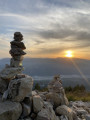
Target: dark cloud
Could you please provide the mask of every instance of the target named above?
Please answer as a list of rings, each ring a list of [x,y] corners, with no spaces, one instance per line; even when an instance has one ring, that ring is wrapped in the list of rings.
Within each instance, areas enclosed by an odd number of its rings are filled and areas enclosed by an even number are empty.
[[[60,39],[58,40],[62,39],[64,41],[65,40],[66,42],[66,38],[71,37],[72,37],[72,41],[71,39],[72,42],[75,37],[77,42],[78,41],[83,40],[81,41],[85,40],[83,41],[90,41],[90,33],[88,31],[82,30],[78,30],[74,29],[76,30],[72,29],[67,28],[69,29],[66,28],[62,29],[58,29],[57,31],[57,28],[53,28],[55,29],[49,30],[45,31],[47,30],[39,32],[39,35],[43,38],[47,40],[52,39]]]
[[[56,29],[48,30],[43,31],[39,32],[40,36],[46,39],[59,39],[68,37],[74,32],[69,30],[70,31],[68,31],[64,29],[61,29],[57,30],[57,27]]]

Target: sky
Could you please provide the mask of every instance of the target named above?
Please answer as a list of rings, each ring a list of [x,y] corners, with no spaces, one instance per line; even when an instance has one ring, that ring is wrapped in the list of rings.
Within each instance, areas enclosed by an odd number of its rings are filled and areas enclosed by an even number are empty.
[[[24,42],[25,44],[27,49],[24,51],[28,54],[24,57],[39,58],[53,58],[64,57],[66,51],[72,51],[74,57],[77,58],[90,59],[90,0],[0,0],[0,58],[3,58],[10,57],[9,53],[10,47],[10,41],[12,41],[14,32],[18,31],[22,33],[24,37],[23,43]]]

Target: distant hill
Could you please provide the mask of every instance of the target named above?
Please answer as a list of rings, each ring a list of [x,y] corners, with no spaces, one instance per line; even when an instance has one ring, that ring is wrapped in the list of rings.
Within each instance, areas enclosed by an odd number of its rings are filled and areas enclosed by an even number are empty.
[[[25,67],[24,73],[28,74],[32,76],[52,76],[56,74],[66,75],[70,75],[77,74],[79,75],[79,73],[76,67],[75,68],[75,63],[77,67],[78,65],[79,70],[81,70],[84,74],[89,75],[90,75],[90,60],[83,59],[73,58],[73,59],[71,62],[71,59],[69,58],[54,58],[56,59],[52,58],[25,58],[23,62],[23,66]],[[4,64],[9,64],[9,60],[11,59],[8,58],[4,58],[6,59],[1,59],[0,62],[0,70],[6,65]],[[73,61],[73,64],[72,62]]]

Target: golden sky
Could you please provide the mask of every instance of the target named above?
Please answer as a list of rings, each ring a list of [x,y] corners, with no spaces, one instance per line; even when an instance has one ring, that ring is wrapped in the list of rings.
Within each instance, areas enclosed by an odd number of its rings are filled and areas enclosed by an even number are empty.
[[[73,57],[78,58],[86,59],[90,59],[90,0],[84,1],[86,0],[0,0],[0,58],[10,57],[9,53],[10,47],[10,41],[12,41],[14,32],[19,31],[23,34],[24,38],[24,42],[27,48],[26,50],[27,54],[26,57],[35,57],[46,58],[50,58],[65,57],[66,51],[72,51]]]

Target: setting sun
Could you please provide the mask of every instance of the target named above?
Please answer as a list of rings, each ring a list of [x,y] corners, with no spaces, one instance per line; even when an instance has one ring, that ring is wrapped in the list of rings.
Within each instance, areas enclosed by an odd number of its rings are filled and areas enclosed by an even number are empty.
[[[72,51],[66,51],[66,55],[64,56],[68,57],[72,57],[73,55],[72,56]]]

